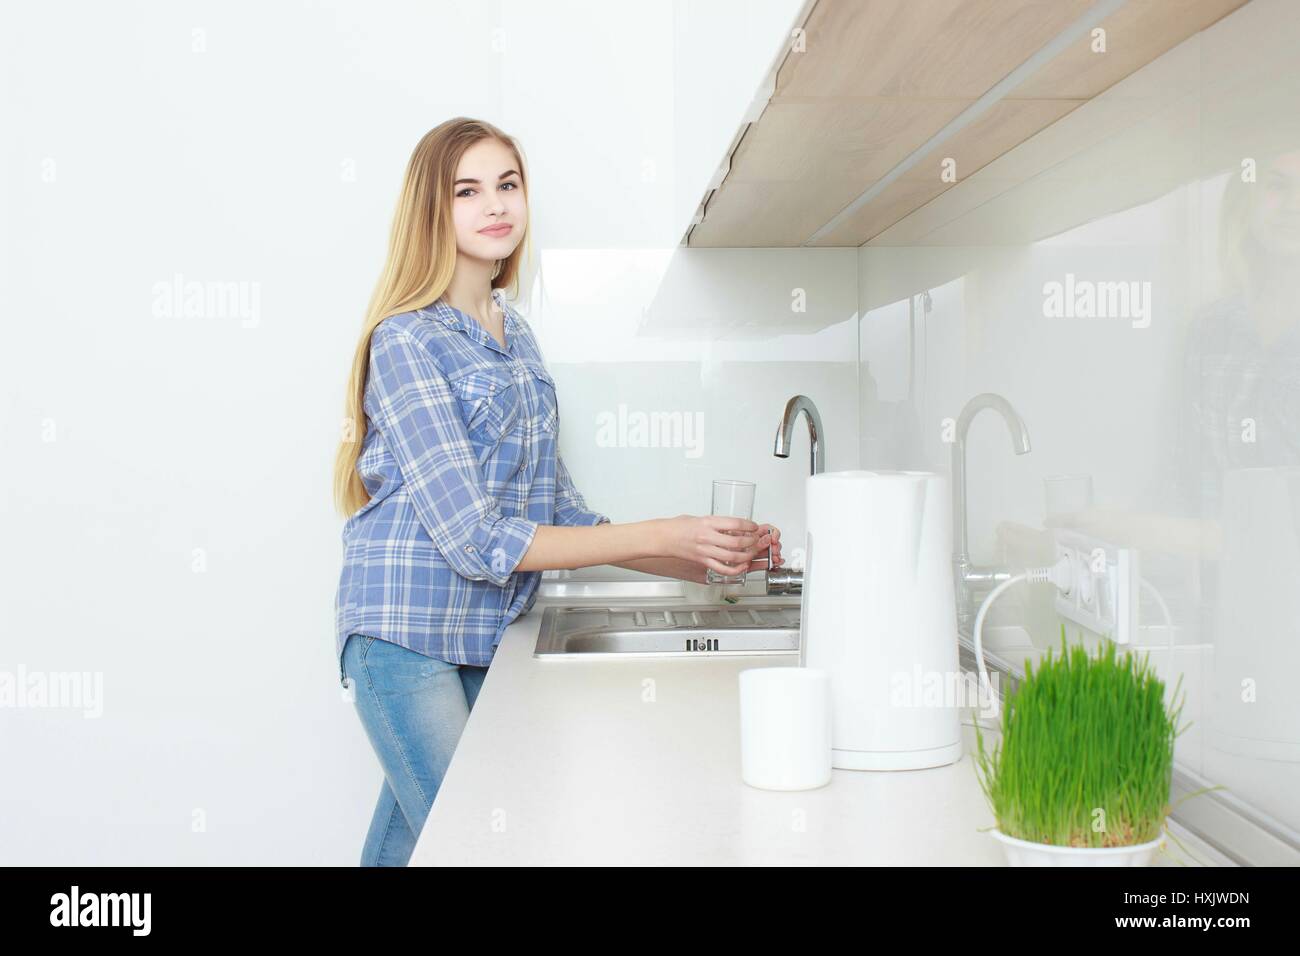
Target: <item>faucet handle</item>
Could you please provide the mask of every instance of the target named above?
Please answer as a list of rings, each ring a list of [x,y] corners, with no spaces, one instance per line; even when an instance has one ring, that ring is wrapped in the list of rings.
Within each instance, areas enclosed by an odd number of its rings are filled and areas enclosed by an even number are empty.
[[[764,572],[765,578],[765,591],[767,595],[782,594],[802,594],[803,572],[798,570],[791,570],[783,567],[775,570],[769,569]]]

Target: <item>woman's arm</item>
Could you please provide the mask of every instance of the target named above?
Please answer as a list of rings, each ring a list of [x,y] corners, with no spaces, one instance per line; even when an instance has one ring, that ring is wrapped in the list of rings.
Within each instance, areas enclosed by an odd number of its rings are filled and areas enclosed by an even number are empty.
[[[708,584],[706,569],[697,563],[681,559],[660,557],[637,559],[615,562],[615,566],[661,576],[703,584]],[[765,571],[771,568],[779,568],[782,564],[781,549],[778,529],[773,529],[771,546],[769,551],[770,557],[766,556],[752,560],[748,571]]]
[[[1105,508],[1090,508],[1085,510],[1045,521],[1047,527],[1060,526],[1111,542],[1116,545],[1199,557],[1204,560],[1220,560],[1223,548],[1223,528],[1219,520]]]
[[[660,576],[702,584],[707,584],[707,572],[704,567],[693,562],[672,558],[644,558],[613,562],[615,566]]]
[[[572,569],[626,560],[651,557],[661,553],[661,530],[657,519],[641,522],[576,526],[539,524],[530,545],[515,570],[530,571],[553,569]]]
[[[758,533],[760,527],[753,521],[735,517],[682,515],[677,517],[618,524],[612,523],[572,527],[539,524],[523,558],[514,569],[520,571],[581,568],[595,565],[650,561],[656,566],[681,570],[690,565],[728,575],[736,575],[751,570],[757,556],[767,550],[778,532]],[[650,564],[638,569],[650,570]]]

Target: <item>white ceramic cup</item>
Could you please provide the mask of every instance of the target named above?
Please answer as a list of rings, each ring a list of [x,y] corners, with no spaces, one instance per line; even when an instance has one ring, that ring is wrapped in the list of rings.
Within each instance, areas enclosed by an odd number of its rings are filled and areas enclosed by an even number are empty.
[[[751,668],[739,673],[740,725],[742,780],[755,788],[774,790],[805,790],[823,786],[830,782],[832,767],[832,722],[829,675],[823,670],[792,666]]]

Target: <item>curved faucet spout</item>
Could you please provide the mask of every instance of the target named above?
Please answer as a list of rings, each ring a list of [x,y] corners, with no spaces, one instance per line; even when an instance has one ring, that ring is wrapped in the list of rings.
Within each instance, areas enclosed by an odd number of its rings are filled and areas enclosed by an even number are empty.
[[[1014,452],[1018,455],[1025,454],[1031,450],[1030,439],[1026,425],[1008,401],[1003,397],[994,393],[982,393],[975,396],[965,405],[956,422],[956,440],[964,447],[966,437],[972,420],[981,410],[990,409],[999,412],[1005,421],[1011,436]]]
[[[982,411],[988,409],[998,412],[1005,421],[1010,433],[1014,453],[1021,456],[1031,450],[1029,434],[1025,423],[1005,397],[992,393],[982,393],[972,398],[963,408],[957,419],[951,454],[951,470],[954,534],[954,551],[953,560],[957,592],[958,617],[961,624],[969,624],[973,609],[973,592],[993,580],[1007,575],[998,573],[991,576],[973,567],[969,554],[967,521],[966,454],[967,436],[971,422]]]
[[[1027,428],[1023,420],[1005,398],[995,393],[981,393],[969,400],[962,410],[957,420],[952,448],[952,477],[953,513],[955,537],[954,546],[955,556],[962,561],[968,560],[968,550],[966,478],[966,449],[967,435],[972,421],[981,411],[990,410],[998,412],[1007,424],[1015,454],[1021,455],[1031,451],[1030,439]]]
[[[818,474],[824,472],[824,433],[822,424],[817,408],[811,399],[801,394],[796,394],[786,403],[776,435],[774,447],[774,456],[788,459],[795,420],[801,412],[806,415],[810,439],[810,474]]]

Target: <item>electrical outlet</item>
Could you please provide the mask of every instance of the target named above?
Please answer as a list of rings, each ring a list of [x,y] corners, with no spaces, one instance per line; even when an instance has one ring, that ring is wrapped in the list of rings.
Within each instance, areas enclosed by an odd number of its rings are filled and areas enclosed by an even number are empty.
[[[1138,552],[1073,531],[1058,529],[1055,533],[1055,559],[1068,558],[1071,570],[1071,581],[1067,592],[1056,591],[1054,608],[1063,617],[1120,644],[1129,644],[1137,632],[1137,613],[1140,583]]]

